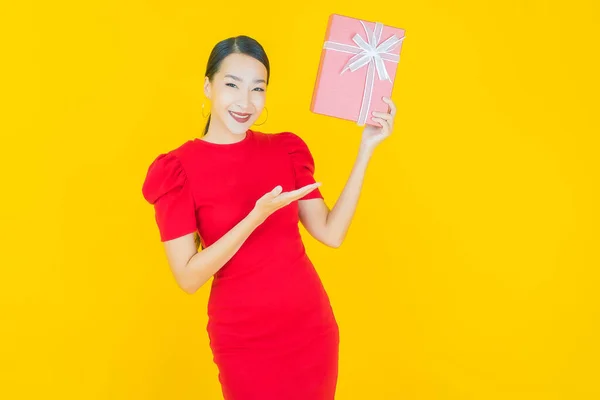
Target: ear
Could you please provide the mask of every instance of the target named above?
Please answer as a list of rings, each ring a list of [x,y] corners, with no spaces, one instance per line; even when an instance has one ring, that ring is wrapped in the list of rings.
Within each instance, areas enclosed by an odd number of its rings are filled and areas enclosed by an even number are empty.
[[[204,84],[204,88],[203,86],[205,96],[209,99],[210,99],[211,95],[211,85],[210,81],[208,77],[205,77]]]

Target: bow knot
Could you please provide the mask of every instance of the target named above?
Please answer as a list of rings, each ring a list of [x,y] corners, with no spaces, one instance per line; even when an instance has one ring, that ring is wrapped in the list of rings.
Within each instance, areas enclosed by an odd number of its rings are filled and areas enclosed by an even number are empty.
[[[384,60],[399,63],[399,55],[390,53],[396,46],[401,43],[405,36],[399,38],[394,34],[381,43],[379,43],[384,25],[376,21],[374,31],[370,32],[365,23],[361,20],[360,22],[365,30],[367,41],[357,33],[352,39],[356,46],[330,41],[325,42],[323,48],[343,52],[354,54],[347,62],[340,73],[341,74],[348,70],[354,72],[367,64],[368,68],[365,89],[363,95],[363,100],[359,114],[358,125],[364,125],[367,115],[374,83],[374,75],[372,70],[374,65],[380,80],[392,81],[386,69]]]
[[[350,59],[341,71],[342,74],[349,69],[353,72],[370,63],[374,63],[376,69],[380,80],[386,80],[391,81],[382,59],[397,62],[398,56],[389,52],[405,38],[399,38],[395,35],[393,35],[383,42],[378,44],[381,36],[383,25],[377,22],[374,31],[370,32],[363,21],[360,21],[365,31],[368,42],[363,39],[358,33],[352,39],[357,46],[348,46],[354,50],[356,55]],[[336,50],[335,42],[326,42],[324,48]]]

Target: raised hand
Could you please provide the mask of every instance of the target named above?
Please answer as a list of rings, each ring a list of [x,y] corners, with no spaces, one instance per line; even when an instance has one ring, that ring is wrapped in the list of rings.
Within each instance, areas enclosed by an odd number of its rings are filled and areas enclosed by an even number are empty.
[[[381,127],[368,125],[363,129],[361,144],[361,149],[367,151],[371,151],[392,133],[394,124],[394,120],[396,113],[396,107],[394,103],[390,98],[384,97],[383,99],[388,105],[388,113],[376,112],[374,110],[372,120],[380,123]]]

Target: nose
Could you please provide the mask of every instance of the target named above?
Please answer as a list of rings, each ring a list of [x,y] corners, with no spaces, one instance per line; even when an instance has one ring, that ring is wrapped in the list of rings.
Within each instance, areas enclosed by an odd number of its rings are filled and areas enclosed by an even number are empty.
[[[241,92],[240,97],[237,102],[237,106],[239,106],[241,112],[245,112],[249,109],[250,101],[250,94],[246,91],[239,91]]]

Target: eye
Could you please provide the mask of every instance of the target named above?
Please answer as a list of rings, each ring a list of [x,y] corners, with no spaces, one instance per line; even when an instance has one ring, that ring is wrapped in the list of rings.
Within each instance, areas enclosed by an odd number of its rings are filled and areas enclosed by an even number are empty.
[[[232,83],[226,83],[226,86],[235,87],[236,85]]]
[[[258,89],[259,91],[263,91],[264,93],[264,89],[263,89],[259,87],[257,88],[255,88],[255,90]]]

